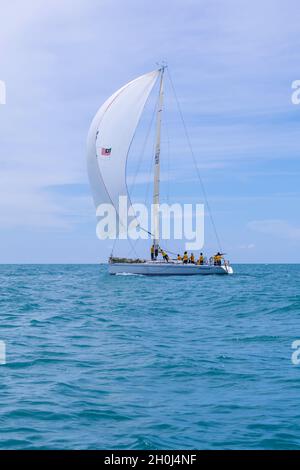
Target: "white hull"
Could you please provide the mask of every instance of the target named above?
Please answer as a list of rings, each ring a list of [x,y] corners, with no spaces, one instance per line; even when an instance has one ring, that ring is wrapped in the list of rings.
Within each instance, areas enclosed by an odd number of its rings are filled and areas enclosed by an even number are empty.
[[[229,274],[233,274],[233,270],[231,266],[198,265],[190,264],[159,262],[148,262],[144,263],[110,263],[108,268],[109,274],[128,274],[151,275],[200,275],[219,274],[224,275]]]

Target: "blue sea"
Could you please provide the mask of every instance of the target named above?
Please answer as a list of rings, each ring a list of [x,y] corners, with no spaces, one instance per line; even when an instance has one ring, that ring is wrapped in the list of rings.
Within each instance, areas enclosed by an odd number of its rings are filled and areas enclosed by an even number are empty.
[[[300,338],[300,265],[236,265],[234,276],[173,277],[109,276],[105,265],[1,265],[0,270],[0,340],[6,341],[7,363],[0,366],[0,449],[300,449],[300,366],[292,363],[292,342]]]

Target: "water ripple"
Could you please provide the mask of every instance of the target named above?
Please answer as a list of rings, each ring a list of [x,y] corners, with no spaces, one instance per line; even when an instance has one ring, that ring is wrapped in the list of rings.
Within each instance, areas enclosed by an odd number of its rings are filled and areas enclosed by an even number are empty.
[[[214,449],[223,448],[300,449],[299,404],[299,386],[300,368],[291,364],[291,343],[296,339],[299,328],[300,300],[299,291],[300,267],[296,265],[275,266],[269,265],[236,266],[233,277],[162,278],[158,280],[144,276],[108,276],[105,266],[71,265],[0,266],[0,339],[7,342],[7,365],[1,365],[0,449],[77,449],[114,448],[149,449]]]

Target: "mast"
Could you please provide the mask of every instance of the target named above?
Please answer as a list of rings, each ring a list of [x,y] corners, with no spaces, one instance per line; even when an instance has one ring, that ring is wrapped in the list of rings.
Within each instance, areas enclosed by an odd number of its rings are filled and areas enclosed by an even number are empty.
[[[153,212],[154,238],[153,242],[155,251],[159,246],[159,236],[160,232],[159,215],[159,201],[160,179],[160,153],[161,133],[161,129],[162,111],[164,94],[163,85],[163,81],[164,75],[165,65],[163,65],[160,70],[161,74],[160,78],[159,99],[157,114],[156,123],[156,144],[155,151],[154,174],[154,181],[153,204]]]

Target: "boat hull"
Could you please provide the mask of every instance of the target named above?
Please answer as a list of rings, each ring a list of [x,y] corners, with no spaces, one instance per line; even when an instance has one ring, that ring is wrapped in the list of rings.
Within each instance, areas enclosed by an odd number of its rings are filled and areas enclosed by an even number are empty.
[[[145,263],[110,263],[108,268],[109,274],[115,275],[120,274],[153,275],[151,276],[160,275],[207,275],[214,274],[223,275],[234,274],[231,266],[200,265],[176,263],[156,262],[147,262]]]

